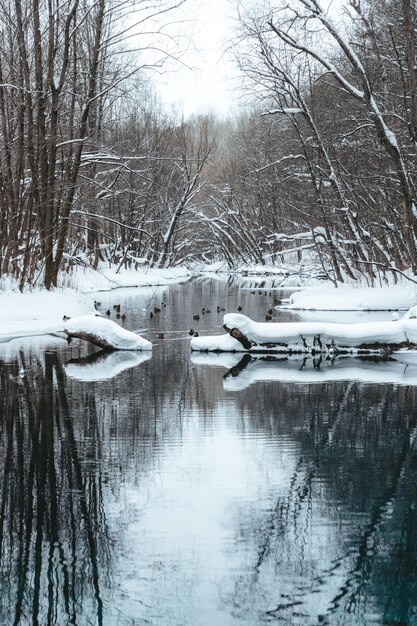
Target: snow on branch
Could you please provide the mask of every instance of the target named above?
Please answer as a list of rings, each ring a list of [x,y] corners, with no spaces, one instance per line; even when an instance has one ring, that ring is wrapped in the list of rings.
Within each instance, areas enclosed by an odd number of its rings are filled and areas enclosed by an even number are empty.
[[[305,155],[300,154],[294,155],[291,154],[283,157],[278,160],[259,168],[257,168],[249,172],[248,171],[248,175],[261,172],[269,168],[273,167],[282,163],[286,161],[291,160],[301,159],[306,160],[306,159]]]
[[[272,115],[279,113],[285,114],[289,115],[294,114],[304,113],[304,110],[302,108],[294,107],[281,107],[281,108],[270,110],[265,111],[261,116]]]

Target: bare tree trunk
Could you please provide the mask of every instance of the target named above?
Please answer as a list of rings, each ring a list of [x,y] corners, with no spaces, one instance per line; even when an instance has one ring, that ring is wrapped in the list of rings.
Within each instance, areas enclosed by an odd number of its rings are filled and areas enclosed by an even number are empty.
[[[409,93],[410,100],[409,109],[410,107],[409,124],[410,134],[413,141],[413,145],[417,156],[417,82],[416,61],[415,38],[416,21],[414,12],[412,12],[410,0],[402,0],[405,43],[405,53],[408,71]]]

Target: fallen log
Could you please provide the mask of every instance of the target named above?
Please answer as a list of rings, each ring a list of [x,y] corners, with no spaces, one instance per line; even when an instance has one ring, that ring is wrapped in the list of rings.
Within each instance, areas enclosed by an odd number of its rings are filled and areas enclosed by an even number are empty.
[[[106,351],[111,351],[115,349],[111,343],[100,337],[92,333],[81,331],[70,331],[65,328],[64,332],[69,339],[77,338],[88,342]]]
[[[237,352],[241,351],[315,355],[316,354],[355,354],[359,355],[376,354],[383,355],[402,350],[417,350],[417,319],[408,319],[393,321],[344,324],[320,322],[258,323],[241,314],[225,314],[223,322],[223,327],[229,335],[192,338],[191,343],[192,350],[221,352]]]
[[[64,317],[64,331],[68,338],[78,338],[89,342],[107,351],[116,350],[152,350],[152,343],[136,334],[123,328],[113,321],[97,316],[89,315],[72,318]]]

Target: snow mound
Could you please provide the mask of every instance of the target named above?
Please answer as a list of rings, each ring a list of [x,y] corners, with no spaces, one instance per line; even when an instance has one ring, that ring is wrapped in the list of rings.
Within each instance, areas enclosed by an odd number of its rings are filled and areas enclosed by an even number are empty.
[[[77,336],[95,343],[94,339],[98,339],[105,343],[110,347],[116,350],[152,350],[152,345],[149,341],[134,333],[123,328],[111,320],[93,315],[86,315],[69,319],[64,322],[64,330],[71,336]]]
[[[191,337],[191,349],[195,351],[212,352],[240,352],[245,350],[239,342],[228,334],[223,335]]]

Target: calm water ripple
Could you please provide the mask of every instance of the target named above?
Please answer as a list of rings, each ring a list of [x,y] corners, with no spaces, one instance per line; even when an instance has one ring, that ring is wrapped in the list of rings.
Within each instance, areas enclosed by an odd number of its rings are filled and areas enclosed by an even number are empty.
[[[266,284],[261,289],[249,283],[200,279],[181,286],[99,294],[103,312],[117,302],[127,314],[126,327],[142,331],[154,344],[153,355],[99,354],[80,342],[71,344],[52,338],[24,340],[0,345],[0,624],[211,626],[259,626],[269,624],[362,626],[370,624],[417,625],[417,397],[413,364],[360,362],[347,359],[333,363],[323,362],[242,360],[241,356],[189,355],[189,328],[203,333],[221,332],[222,307],[234,312],[240,305],[245,313],[260,320],[279,294]],[[276,319],[297,319],[297,315],[276,313]]]

